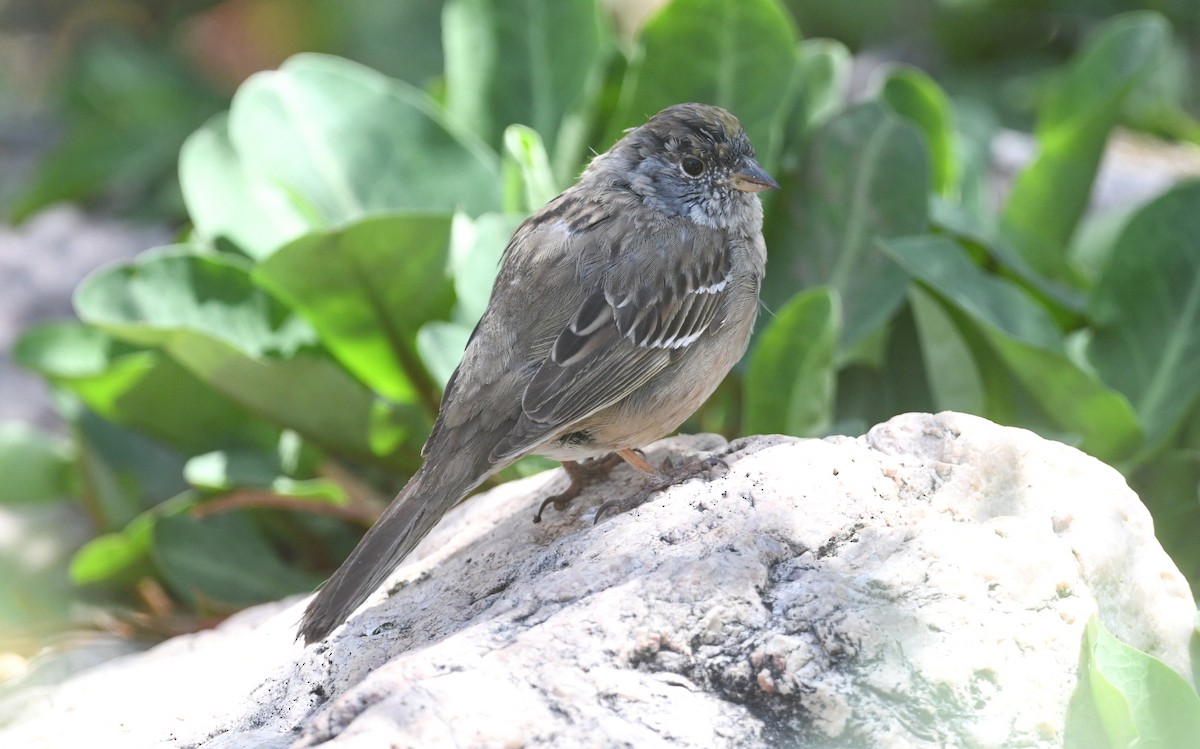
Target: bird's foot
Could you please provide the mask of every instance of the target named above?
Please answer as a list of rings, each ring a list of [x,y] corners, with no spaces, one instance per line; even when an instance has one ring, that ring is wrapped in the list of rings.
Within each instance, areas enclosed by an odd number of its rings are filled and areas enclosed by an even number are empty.
[[[711,480],[713,470],[717,468],[728,470],[728,465],[721,456],[711,455],[677,465],[669,458],[664,460],[659,470],[648,472],[648,479],[637,493],[629,497],[606,502],[599,506],[593,523],[598,524],[606,514],[618,514],[634,509],[648,501],[656,493],[670,487],[701,476]]]
[[[613,468],[620,464],[623,459],[621,455],[615,452],[600,458],[590,459],[584,462],[563,461],[562,466],[571,482],[566,489],[551,496],[542,502],[537,511],[533,520],[535,524],[541,522],[543,514],[547,507],[552,505],[559,512],[564,511],[572,499],[578,497],[587,485],[606,478]]]

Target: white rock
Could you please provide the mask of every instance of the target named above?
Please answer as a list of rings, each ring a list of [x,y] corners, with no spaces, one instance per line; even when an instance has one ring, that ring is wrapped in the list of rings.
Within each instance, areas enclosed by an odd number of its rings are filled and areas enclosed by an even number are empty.
[[[748,438],[725,447],[713,437],[677,438],[650,450],[721,447],[730,470],[712,481],[693,480],[665,492],[638,509],[592,524],[585,502],[627,495],[639,480],[627,469],[540,526],[529,522],[536,505],[564,479],[553,471],[476,496],[452,512],[397,574],[394,592],[382,591],[327,642],[305,650],[291,641],[303,600],[245,611],[213,632],[184,637],[95,669],[58,687],[0,735],[1,746],[346,747],[834,747],[1061,747],[1087,620],[1095,614],[1116,636],[1190,676],[1188,645],[1196,609],[1186,582],[1154,539],[1150,516],[1116,471],[1066,446],[969,416],[949,414],[900,416],[857,439]]]

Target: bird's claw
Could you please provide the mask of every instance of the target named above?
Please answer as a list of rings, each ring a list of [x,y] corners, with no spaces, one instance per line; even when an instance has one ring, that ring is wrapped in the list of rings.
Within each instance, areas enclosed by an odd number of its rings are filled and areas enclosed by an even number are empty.
[[[549,497],[541,503],[533,519],[534,524],[541,524],[543,514],[547,507],[552,505],[559,512],[564,511],[572,500],[579,496],[587,485],[608,476],[613,468],[622,462],[621,456],[614,452],[600,458],[596,458],[583,463],[568,461],[563,461],[563,468],[571,482],[566,489]]]
[[[711,471],[718,467],[728,470],[728,465],[722,456],[710,455],[676,466],[670,457],[664,459],[660,473],[656,476],[651,476],[638,492],[629,497],[607,501],[598,507],[594,519],[594,524],[598,524],[604,516],[615,509],[614,515],[629,511],[645,503],[655,494],[665,489],[699,476],[704,476],[711,480]]]

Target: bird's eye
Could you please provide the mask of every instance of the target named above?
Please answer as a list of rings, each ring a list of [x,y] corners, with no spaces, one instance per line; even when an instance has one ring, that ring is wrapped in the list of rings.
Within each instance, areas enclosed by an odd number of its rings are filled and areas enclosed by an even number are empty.
[[[705,166],[703,162],[697,158],[688,156],[682,159],[681,165],[684,171],[689,175],[695,177],[703,173]]]

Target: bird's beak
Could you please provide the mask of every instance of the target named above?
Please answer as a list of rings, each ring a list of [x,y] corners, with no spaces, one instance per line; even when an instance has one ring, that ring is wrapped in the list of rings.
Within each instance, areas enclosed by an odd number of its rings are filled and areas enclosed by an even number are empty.
[[[779,189],[779,184],[755,161],[751,159],[733,175],[733,187],[744,192],[757,192],[772,189]]]

